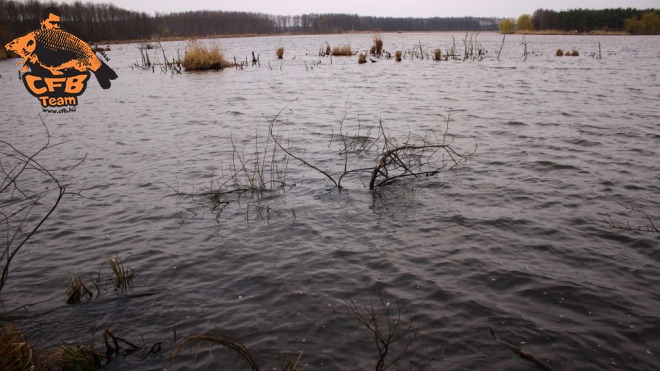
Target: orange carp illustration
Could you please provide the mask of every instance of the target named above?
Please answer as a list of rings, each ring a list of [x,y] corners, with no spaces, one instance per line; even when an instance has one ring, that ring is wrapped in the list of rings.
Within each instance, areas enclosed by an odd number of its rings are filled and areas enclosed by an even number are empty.
[[[88,44],[77,37],[59,28],[50,28],[33,31],[8,43],[5,48],[15,53],[24,59],[16,64],[23,64],[22,72],[26,72],[29,67],[40,67],[49,71],[53,76],[64,75],[66,71],[75,70],[80,72],[93,71],[100,85],[104,89],[110,88],[111,84],[110,80],[117,79],[117,74],[110,67],[97,57]]]

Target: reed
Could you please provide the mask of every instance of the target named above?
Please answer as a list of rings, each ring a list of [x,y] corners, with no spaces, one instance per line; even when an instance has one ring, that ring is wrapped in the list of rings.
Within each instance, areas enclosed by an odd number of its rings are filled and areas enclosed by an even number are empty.
[[[191,336],[177,343],[174,347],[170,355],[169,362],[173,365],[176,359],[187,345],[197,344],[195,348],[197,352],[199,352],[199,348],[202,343],[216,344],[229,349],[233,351],[249,365],[252,370],[257,371],[259,370],[259,366],[255,358],[245,346],[237,339],[227,333],[217,332],[211,332],[204,334]]]
[[[383,41],[382,37],[380,33],[375,33],[373,39],[374,44],[372,47],[372,54],[377,55],[381,55],[383,50]]]
[[[58,348],[51,357],[59,369],[64,370],[95,370],[102,369],[101,361],[105,355],[101,351],[90,346],[76,345],[78,346],[63,345]]]
[[[225,59],[219,47],[216,45],[209,47],[196,41],[190,41],[186,48],[183,60],[181,64],[185,70],[189,71],[212,70],[219,70],[234,66]]]
[[[360,53],[358,57],[358,62],[359,64],[363,64],[366,63],[366,55],[364,53]]]
[[[397,62],[401,62],[402,60],[402,52],[398,50],[395,53],[395,61]]]
[[[27,342],[23,333],[13,324],[9,324],[0,328],[0,370],[39,370],[48,368],[48,362],[47,357]]]
[[[279,47],[276,51],[276,56],[277,54],[278,59],[283,59],[284,49],[283,47]]]
[[[121,262],[116,258],[111,258],[107,260],[113,275],[113,280],[115,284],[115,288],[120,291],[125,292],[132,288],[132,281],[134,277],[134,273],[133,269],[129,268],[125,268]]]
[[[564,55],[564,53],[562,49],[560,47],[558,50],[557,48],[555,55],[558,57],[560,57]]]
[[[85,297],[87,300],[91,300],[93,297],[93,293],[86,287],[82,281],[79,276],[70,275],[66,294],[67,296],[66,304],[80,304]]]
[[[332,51],[332,55],[335,56],[352,56],[354,53],[349,43],[345,45],[339,46],[333,48]]]

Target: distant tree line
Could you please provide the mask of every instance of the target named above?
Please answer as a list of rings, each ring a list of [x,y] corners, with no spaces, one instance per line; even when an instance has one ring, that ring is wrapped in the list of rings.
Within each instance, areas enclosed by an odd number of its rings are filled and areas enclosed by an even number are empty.
[[[170,13],[156,13],[155,15],[123,9],[109,3],[100,4],[76,2],[72,3],[61,3],[32,0],[24,1],[0,0],[0,42],[4,45],[7,41],[38,28],[40,15],[43,9],[50,6],[57,6],[62,12],[62,27],[89,42],[101,41],[147,39],[155,37],[200,37],[218,35],[271,34],[286,33],[336,33],[356,31],[477,31],[496,31],[499,19],[466,17],[454,18],[440,17],[418,18],[366,17],[347,14],[310,14],[294,16],[277,16],[259,13],[224,11],[194,11]]]
[[[532,15],[524,14],[515,19],[509,18],[500,20],[499,29],[501,33],[512,33],[518,31],[533,31],[554,30],[568,32],[588,33],[594,31],[623,31],[633,34],[658,34],[660,30],[660,9],[653,9],[616,8],[612,9],[591,10],[587,9],[574,9],[557,12],[553,10],[543,9],[536,10]]]

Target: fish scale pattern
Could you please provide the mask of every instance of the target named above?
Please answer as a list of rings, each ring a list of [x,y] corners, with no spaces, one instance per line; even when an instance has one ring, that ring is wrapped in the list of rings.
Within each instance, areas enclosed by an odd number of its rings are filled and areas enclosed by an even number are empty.
[[[86,56],[84,52],[89,46],[81,40],[69,33],[58,29],[49,29],[47,30],[43,30],[36,32],[35,38],[37,42],[41,43],[42,46],[53,51],[64,51],[76,53],[77,55]]]

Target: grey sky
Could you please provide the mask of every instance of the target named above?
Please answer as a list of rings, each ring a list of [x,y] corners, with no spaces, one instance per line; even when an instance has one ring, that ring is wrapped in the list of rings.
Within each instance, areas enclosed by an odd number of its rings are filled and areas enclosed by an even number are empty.
[[[405,17],[450,17],[454,16],[499,17],[516,17],[525,13],[530,13],[539,8],[558,10],[579,8],[596,9],[626,7],[639,8],[660,8],[660,0],[498,0],[454,0],[450,1],[434,0],[413,0],[395,1],[373,0],[230,0],[94,0],[92,2],[110,2],[122,8],[146,12],[152,14],[156,11],[161,12],[169,12],[193,10],[220,10],[258,12],[276,15],[297,15],[311,13],[343,13],[378,16]]]

